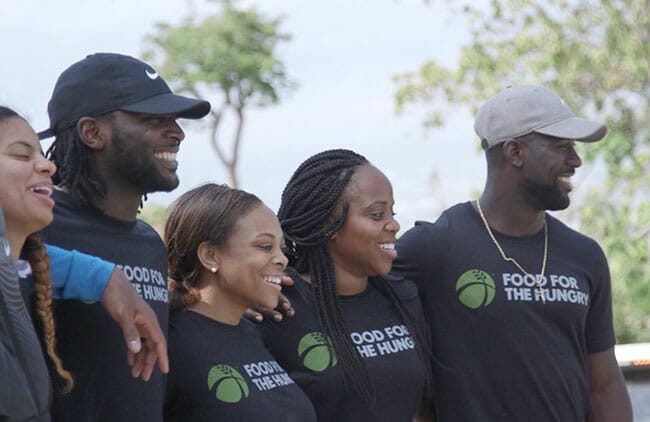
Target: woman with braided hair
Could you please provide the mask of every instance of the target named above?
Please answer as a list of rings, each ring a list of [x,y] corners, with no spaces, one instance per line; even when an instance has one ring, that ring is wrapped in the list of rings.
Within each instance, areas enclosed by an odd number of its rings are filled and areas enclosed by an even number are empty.
[[[312,156],[300,165],[284,189],[278,215],[286,240],[290,268],[287,273],[294,279],[294,285],[284,290],[297,315],[278,324],[267,321],[261,325],[266,346],[313,401],[319,421],[412,421],[421,403],[430,380],[430,359],[426,344],[423,316],[414,284],[407,280],[394,278],[388,275],[396,253],[394,245],[399,226],[394,217],[392,187],[387,177],[360,155],[348,150],[330,150]]]
[[[277,217],[255,195],[223,185],[207,184],[185,192],[173,205],[165,227],[165,241],[168,251],[170,302],[169,348],[172,367],[167,380],[164,414],[165,421],[199,422],[204,421],[263,421],[308,422],[316,420],[314,409],[307,397],[266,349],[257,328],[243,316],[246,309],[255,306],[276,308],[287,258],[282,252],[283,236]]]
[[[52,309],[53,288],[58,297],[65,298],[102,301],[109,312],[123,326],[125,337],[132,336],[131,328],[139,336],[131,320],[135,302],[139,299],[122,273],[115,265],[84,254],[44,245],[35,233],[51,222],[54,202],[49,196],[53,190],[51,178],[57,167],[44,157],[36,134],[23,118],[9,108],[0,106],[0,211],[0,314],[0,416],[0,420],[28,420],[49,421],[50,391],[49,376],[35,331],[19,290],[18,275],[24,277],[31,273],[35,292],[34,311],[39,317],[44,347],[57,374],[63,382],[62,391],[69,391],[73,386],[72,375],[65,369],[55,350],[55,336]],[[139,347],[129,349],[135,376],[139,376],[154,364],[147,361],[149,353],[137,353],[144,349]],[[142,323],[150,329],[153,312],[149,315],[140,315]],[[164,339],[158,326],[158,333],[164,344]]]

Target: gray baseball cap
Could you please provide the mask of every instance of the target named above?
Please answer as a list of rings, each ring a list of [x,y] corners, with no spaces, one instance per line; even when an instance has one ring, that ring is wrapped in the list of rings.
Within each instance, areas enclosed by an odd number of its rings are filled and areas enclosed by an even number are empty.
[[[508,87],[488,100],[479,108],[474,125],[474,129],[478,136],[491,147],[508,140],[534,132],[555,137],[585,142],[595,142],[601,140],[607,134],[607,127],[601,123],[577,117],[573,113],[566,103],[557,93],[543,86],[529,85]]]

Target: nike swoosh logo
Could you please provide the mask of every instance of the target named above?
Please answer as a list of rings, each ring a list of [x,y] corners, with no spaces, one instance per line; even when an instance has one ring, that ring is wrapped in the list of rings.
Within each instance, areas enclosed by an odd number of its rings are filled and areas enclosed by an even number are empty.
[[[156,71],[150,72],[149,70],[145,70],[146,75],[152,80],[154,80],[159,77],[158,73]]]

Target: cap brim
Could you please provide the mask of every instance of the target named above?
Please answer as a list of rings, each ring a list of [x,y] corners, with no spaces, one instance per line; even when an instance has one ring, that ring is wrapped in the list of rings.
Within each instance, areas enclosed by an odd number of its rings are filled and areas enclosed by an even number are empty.
[[[42,140],[55,136],[54,131],[50,128],[47,129],[39,132],[37,134],[39,140]]]
[[[160,114],[173,114],[180,118],[197,119],[201,118],[208,114],[211,107],[208,101],[194,99],[169,93],[156,95],[129,105],[119,107],[120,110],[132,112],[157,115]]]
[[[544,127],[535,129],[534,132],[559,138],[568,139],[584,142],[594,142],[599,141],[604,138],[607,133],[607,127],[601,123],[576,117],[571,117],[564,120],[548,125]]]

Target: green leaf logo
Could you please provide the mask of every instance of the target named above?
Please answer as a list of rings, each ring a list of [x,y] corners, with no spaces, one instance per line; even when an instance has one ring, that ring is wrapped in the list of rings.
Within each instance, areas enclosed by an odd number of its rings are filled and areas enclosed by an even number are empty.
[[[219,364],[211,368],[208,374],[207,381],[210,392],[216,384],[216,398],[224,402],[231,403],[235,403],[249,396],[249,388],[242,375],[235,369],[227,365]]]
[[[496,289],[494,279],[487,273],[478,269],[473,269],[465,272],[460,276],[456,284],[456,290],[459,301],[468,308],[475,309],[489,305],[494,298]]]
[[[309,369],[316,372],[321,372],[328,368],[336,365],[337,359],[330,339],[325,337],[321,332],[310,332],[302,337],[298,346],[298,354],[301,359],[304,366]]]

